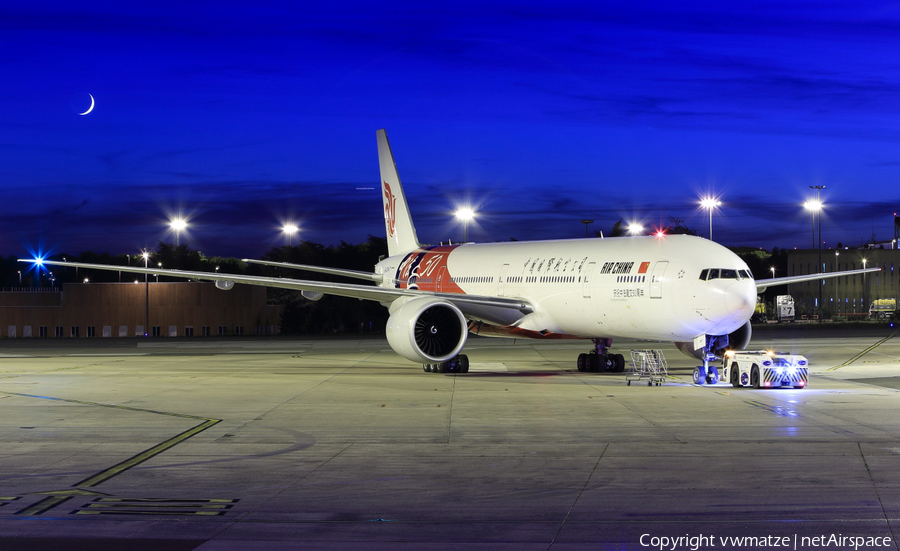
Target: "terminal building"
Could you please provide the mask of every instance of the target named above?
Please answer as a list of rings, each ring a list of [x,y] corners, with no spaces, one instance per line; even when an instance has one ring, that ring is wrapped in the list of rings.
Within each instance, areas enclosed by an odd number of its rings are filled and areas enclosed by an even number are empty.
[[[869,306],[877,299],[900,299],[900,254],[895,241],[866,248],[852,248],[822,249],[821,254],[822,270],[816,271],[820,252],[815,249],[787,251],[788,276],[880,267],[880,272],[832,278],[788,285],[787,293],[793,297],[798,319],[803,315],[813,316],[817,311],[821,295],[823,311],[826,316],[861,319],[869,314]]]
[[[0,338],[86,338],[151,336],[158,337],[189,337],[266,335],[279,334],[282,306],[267,304],[265,287],[238,285],[227,291],[217,289],[213,283],[186,282],[170,283],[66,283],[60,288],[16,288],[0,290]]]

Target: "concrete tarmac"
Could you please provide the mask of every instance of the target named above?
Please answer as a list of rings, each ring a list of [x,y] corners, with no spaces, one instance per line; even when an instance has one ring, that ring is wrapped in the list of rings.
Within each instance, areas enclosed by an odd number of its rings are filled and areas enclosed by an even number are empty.
[[[669,377],[662,386],[626,385],[625,374],[578,373],[575,357],[590,348],[585,343],[470,338],[470,374],[432,374],[392,353],[383,338],[315,338],[3,340],[0,352],[0,551],[55,549],[128,550],[435,549],[567,550],[582,549],[897,549],[900,530],[900,342],[891,328],[871,327],[858,330],[756,329],[752,346],[807,355],[812,372],[808,389],[755,390],[690,384],[694,362],[667,344],[616,340],[613,351],[660,348],[669,362]]]

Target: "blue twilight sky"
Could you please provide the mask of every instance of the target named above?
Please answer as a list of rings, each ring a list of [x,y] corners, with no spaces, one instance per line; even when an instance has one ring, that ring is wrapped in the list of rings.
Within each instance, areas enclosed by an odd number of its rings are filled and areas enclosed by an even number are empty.
[[[590,229],[608,232],[619,217],[654,226],[674,215],[708,235],[708,216],[697,208],[698,197],[710,191],[724,202],[714,219],[714,239],[728,245],[811,247],[811,222],[801,206],[812,185],[826,185],[823,236],[827,246],[893,238],[893,214],[900,206],[900,2],[807,1],[803,2],[642,1],[632,2],[256,2],[6,2],[0,8],[0,184],[3,190],[0,255],[22,255],[35,246],[73,253],[86,250],[128,253],[166,239],[166,215],[180,211],[191,219],[186,242],[208,255],[257,256],[285,242],[280,223],[294,219],[302,229],[300,238],[330,244],[383,235],[375,130],[387,128],[421,241],[432,244],[463,236],[451,214],[457,204],[472,202],[480,214],[467,233],[475,241],[583,237],[582,219],[596,219]]]

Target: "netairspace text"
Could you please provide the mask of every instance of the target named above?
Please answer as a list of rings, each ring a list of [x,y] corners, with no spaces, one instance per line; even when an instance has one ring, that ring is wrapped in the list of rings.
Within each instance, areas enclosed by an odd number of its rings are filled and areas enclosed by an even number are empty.
[[[739,536],[689,535],[671,537],[643,534],[640,539],[640,546],[664,551],[679,551],[684,550],[697,551],[710,548],[737,549],[773,548],[778,549],[793,550],[814,548],[850,549],[855,550],[893,546],[891,537],[883,537],[845,536],[841,534],[832,534],[813,536],[801,536],[796,534],[792,536]]]

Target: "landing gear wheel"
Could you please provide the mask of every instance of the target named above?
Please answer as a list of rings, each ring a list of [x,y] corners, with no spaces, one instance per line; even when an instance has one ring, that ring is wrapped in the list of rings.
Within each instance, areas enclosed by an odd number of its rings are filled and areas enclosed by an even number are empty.
[[[583,353],[578,355],[577,362],[577,368],[579,372],[584,372],[588,370],[588,362],[587,358],[588,354]]]
[[[693,384],[701,385],[705,383],[706,377],[706,370],[701,366],[699,366],[694,369],[692,376]]]
[[[717,384],[719,379],[719,375],[716,367],[711,366],[708,371],[706,377],[706,383],[712,385]]]
[[[588,370],[592,372],[598,372],[604,364],[601,357],[597,354],[588,354]]]
[[[750,378],[750,382],[751,386],[755,389],[760,389],[760,376],[759,369],[757,365],[753,365],[751,368]]]
[[[431,372],[431,364],[423,364],[423,370],[426,372]]]
[[[468,373],[469,369],[469,360],[467,355],[461,354],[457,356],[458,368],[458,373]]]
[[[598,356],[599,362],[599,371],[607,371],[611,372],[615,371],[616,367],[615,355],[612,354],[608,354],[604,356]]]
[[[615,354],[614,356],[615,366],[614,371],[619,373],[624,372],[625,368],[625,357],[621,354]]]

